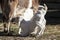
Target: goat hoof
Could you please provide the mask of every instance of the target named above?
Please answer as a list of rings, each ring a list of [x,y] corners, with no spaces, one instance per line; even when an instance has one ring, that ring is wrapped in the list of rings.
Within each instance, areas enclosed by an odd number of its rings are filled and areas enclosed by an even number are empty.
[[[28,36],[34,37],[37,35],[35,34],[31,34]]]
[[[25,37],[30,36],[28,34],[26,35],[19,34],[20,37]]]
[[[8,32],[7,28],[5,28],[4,31],[6,34]]]

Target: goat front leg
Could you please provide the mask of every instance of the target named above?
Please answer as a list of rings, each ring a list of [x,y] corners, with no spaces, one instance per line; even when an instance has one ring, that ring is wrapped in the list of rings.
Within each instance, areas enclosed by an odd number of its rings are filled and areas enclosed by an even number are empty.
[[[18,25],[19,29],[18,34],[21,34],[21,23],[23,19],[23,17],[21,15],[19,18]]]
[[[11,24],[12,16],[8,21],[8,32],[9,34]]]
[[[7,30],[7,18],[4,16],[2,16],[3,21],[4,31],[6,34]]]

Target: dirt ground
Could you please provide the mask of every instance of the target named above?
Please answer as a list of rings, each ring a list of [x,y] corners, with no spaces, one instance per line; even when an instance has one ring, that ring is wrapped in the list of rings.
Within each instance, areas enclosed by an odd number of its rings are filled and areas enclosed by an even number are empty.
[[[39,38],[31,37],[27,36],[29,37],[25,37],[13,36],[0,36],[0,40],[60,40],[60,25],[46,25],[46,28],[44,34],[40,37]]]

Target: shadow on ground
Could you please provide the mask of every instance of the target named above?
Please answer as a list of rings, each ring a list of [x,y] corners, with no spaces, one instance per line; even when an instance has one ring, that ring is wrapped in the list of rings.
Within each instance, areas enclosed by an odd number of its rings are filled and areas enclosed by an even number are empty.
[[[15,36],[17,35],[13,36],[6,36],[8,35],[2,36],[1,34],[0,39],[1,40],[60,40],[60,25],[46,25],[46,28],[44,34],[40,37],[38,38],[40,39],[33,37],[31,37],[27,36],[29,37],[25,37]]]

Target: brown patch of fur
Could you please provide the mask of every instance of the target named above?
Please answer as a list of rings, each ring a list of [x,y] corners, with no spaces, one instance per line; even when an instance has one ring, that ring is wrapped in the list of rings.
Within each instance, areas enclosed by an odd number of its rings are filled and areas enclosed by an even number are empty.
[[[38,7],[39,3],[38,4],[39,0],[32,0],[32,4],[34,5],[32,5],[35,13],[38,11]]]
[[[9,17],[13,16],[14,9],[16,8],[18,4],[18,0],[10,0],[9,6],[10,4],[10,10]]]
[[[21,7],[27,8],[29,3],[29,0],[19,0],[19,4],[17,4]]]

